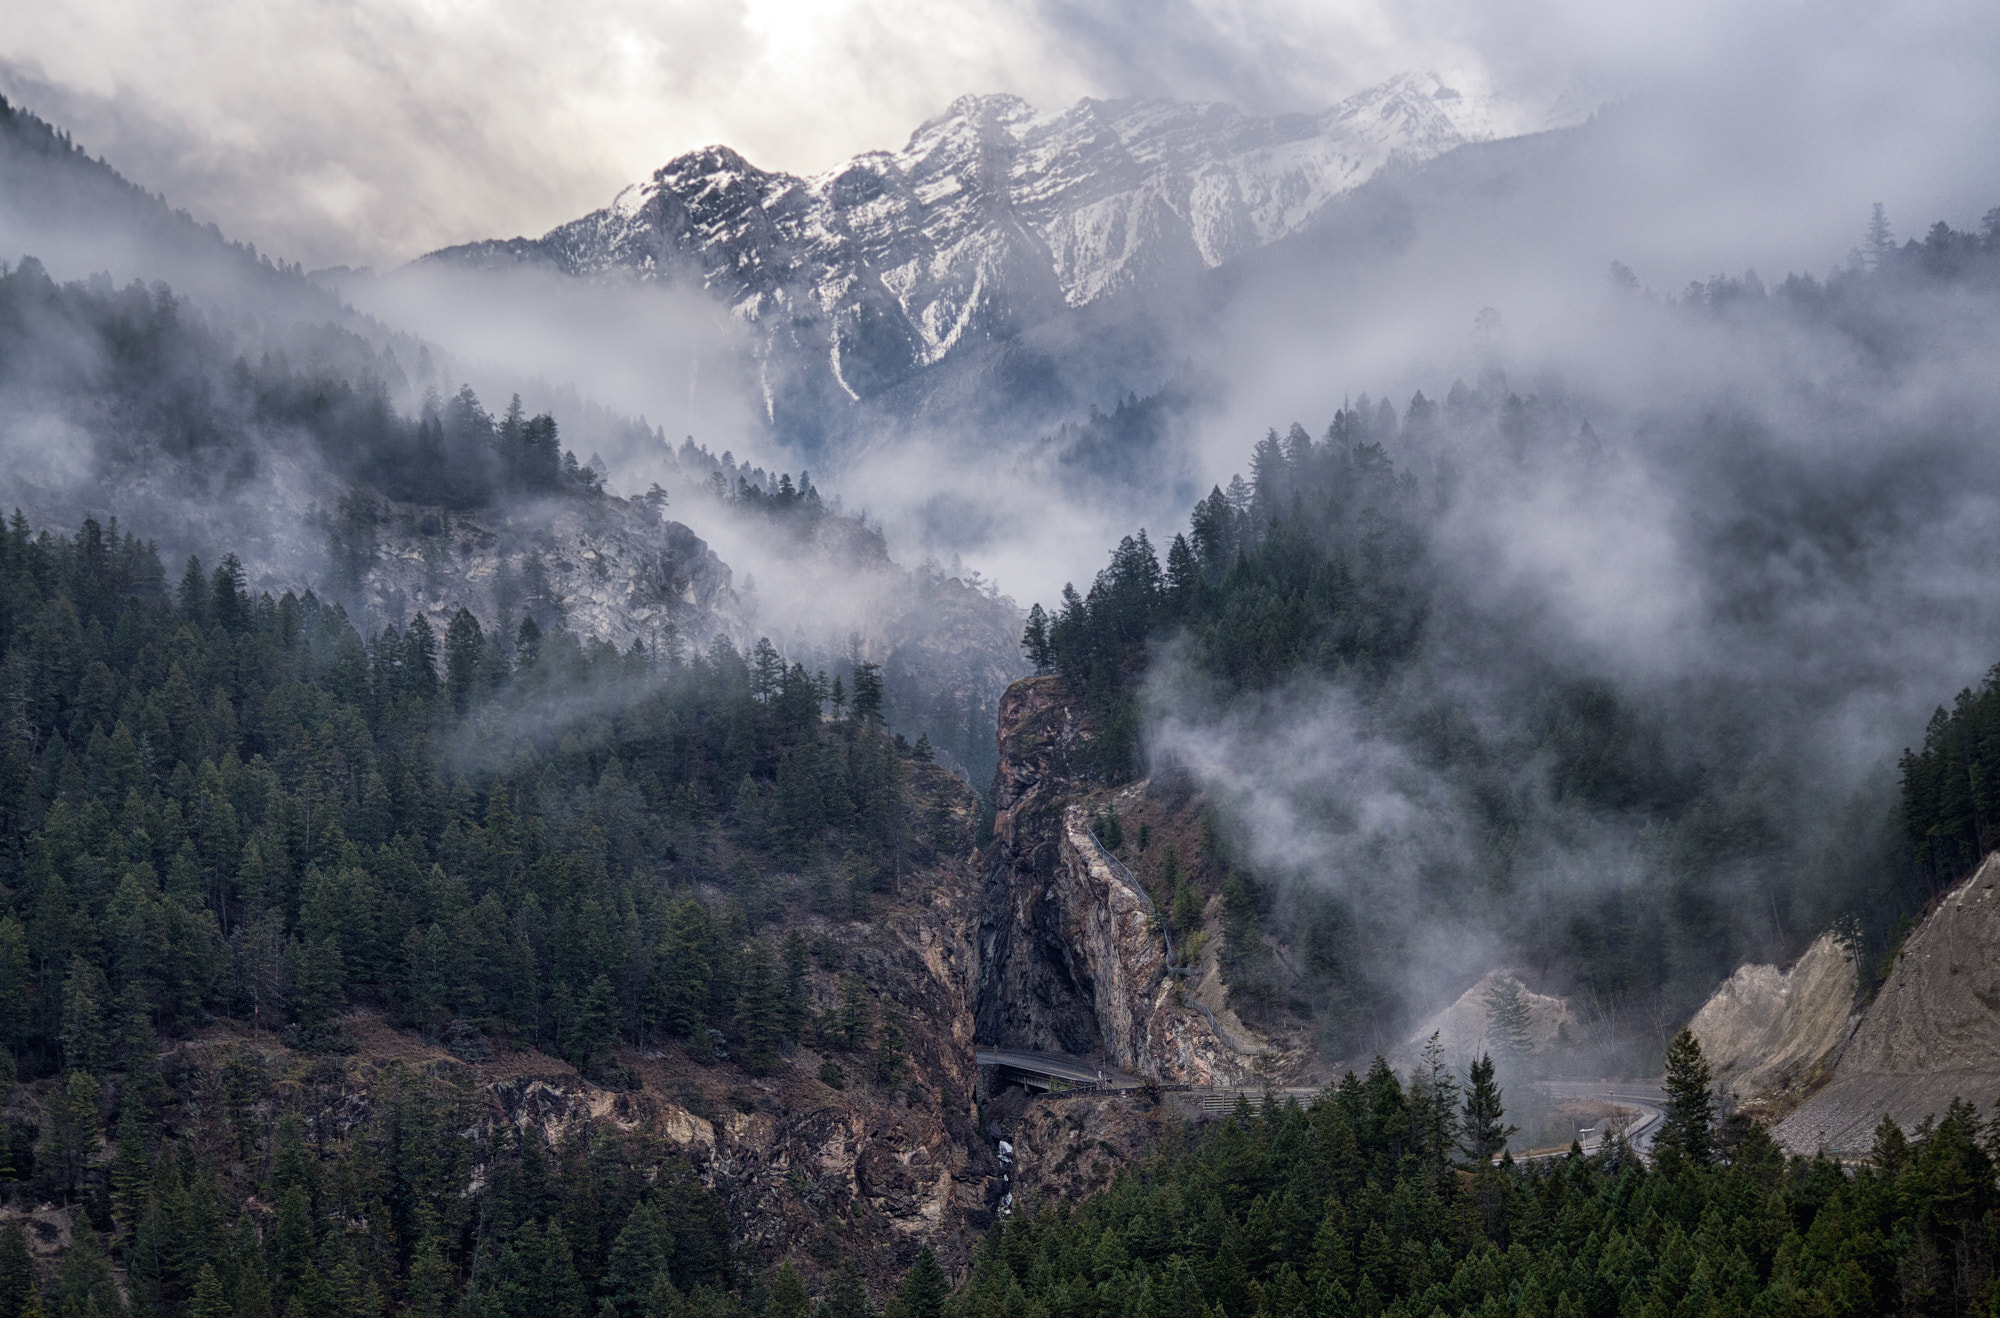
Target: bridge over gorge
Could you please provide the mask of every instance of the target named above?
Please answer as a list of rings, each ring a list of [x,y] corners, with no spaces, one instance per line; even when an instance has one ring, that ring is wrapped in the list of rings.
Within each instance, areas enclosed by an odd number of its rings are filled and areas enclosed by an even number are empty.
[[[1141,1090],[1179,1095],[1206,1112],[1230,1111],[1240,1097],[1260,1104],[1267,1094],[1279,1100],[1292,1099],[1307,1103],[1321,1091],[1317,1088],[1278,1088],[1262,1086],[1200,1086],[1152,1081],[1114,1068],[1102,1068],[1084,1060],[1053,1053],[988,1047],[975,1049],[977,1065],[999,1067],[1003,1079],[1046,1093],[1134,1093]]]

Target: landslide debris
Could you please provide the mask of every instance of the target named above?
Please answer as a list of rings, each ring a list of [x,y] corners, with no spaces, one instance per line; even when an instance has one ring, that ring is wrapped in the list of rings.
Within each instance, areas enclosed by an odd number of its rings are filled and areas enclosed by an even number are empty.
[[[1511,987],[1525,1010],[1525,1030],[1529,1057],[1546,1057],[1571,1042],[1579,1025],[1566,998],[1534,992],[1513,971],[1493,969],[1447,1006],[1423,1021],[1396,1052],[1396,1060],[1406,1063],[1416,1058],[1435,1032],[1449,1064],[1461,1069],[1484,1054],[1503,1055],[1508,1049],[1495,1038],[1492,1003],[1497,993]]]
[[[1855,1028],[1858,973],[1854,954],[1830,933],[1822,934],[1786,971],[1772,965],[1743,965],[1714,992],[1690,1023],[1710,1065],[1717,1086],[1743,1107],[1768,1117],[1789,1114],[1826,1075],[1832,1059]]]
[[[1830,1080],[1773,1129],[1773,1136],[1793,1151],[1860,1152],[1870,1147],[1874,1128],[1885,1114],[1907,1129],[1943,1112],[1956,1096],[1986,1108],[2000,1092],[2000,852],[1988,857],[1972,876],[1946,894],[1904,943],[1890,974],[1835,1060]]]

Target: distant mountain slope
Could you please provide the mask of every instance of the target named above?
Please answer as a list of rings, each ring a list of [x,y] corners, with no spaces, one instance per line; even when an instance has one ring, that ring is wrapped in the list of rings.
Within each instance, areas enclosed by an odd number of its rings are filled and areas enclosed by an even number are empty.
[[[1148,100],[1086,101],[1048,115],[1011,96],[964,97],[915,132],[902,150],[869,152],[811,178],[761,170],[725,146],[683,154],[598,211],[534,239],[482,242],[432,252],[423,263],[479,270],[535,265],[583,278],[619,275],[700,286],[757,329],[765,410],[770,418],[873,397],[977,344],[1007,339],[1058,314],[1124,294],[1165,290],[1307,227],[1329,203],[1395,161],[1426,161],[1467,143],[1505,135],[1495,105],[1460,93],[1432,74],[1405,74],[1320,113],[1257,118],[1225,105]],[[1543,116],[1538,128],[1575,121],[1569,107]]]
[[[256,305],[262,314],[312,321],[341,320],[341,305],[333,295],[309,282],[300,268],[260,255],[253,246],[229,241],[214,224],[204,224],[130,181],[102,159],[92,157],[62,130],[0,96],[0,259],[12,263],[32,254],[60,280],[107,273],[120,284],[134,279],[169,282],[180,292],[211,301]]]

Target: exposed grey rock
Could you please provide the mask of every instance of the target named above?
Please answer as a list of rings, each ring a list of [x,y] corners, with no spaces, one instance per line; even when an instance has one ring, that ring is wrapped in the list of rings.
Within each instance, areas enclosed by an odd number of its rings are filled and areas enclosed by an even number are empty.
[[[868,152],[810,178],[762,170],[726,146],[710,146],[676,158],[599,210],[541,236],[448,247],[423,261],[475,269],[530,265],[587,278],[626,277],[700,287],[723,302],[755,332],[764,405],[769,416],[867,399],[973,345],[1004,339],[1058,314],[1132,291],[1166,288],[1306,228],[1327,205],[1393,161],[1416,162],[1507,131],[1492,102],[1460,93],[1435,75],[1410,72],[1317,113],[1255,118],[1226,105],[1150,100],[1082,101],[1062,113],[1044,114],[1012,95],[967,96],[916,130],[902,150]],[[1531,122],[1537,128],[1579,121],[1590,106],[1565,103]]]

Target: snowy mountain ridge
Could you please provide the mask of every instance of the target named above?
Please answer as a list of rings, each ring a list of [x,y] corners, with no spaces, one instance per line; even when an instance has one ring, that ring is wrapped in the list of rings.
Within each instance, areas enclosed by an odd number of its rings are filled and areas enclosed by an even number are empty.
[[[1422,162],[1470,142],[1577,122],[1592,108],[1573,100],[1525,121],[1491,97],[1462,93],[1433,73],[1406,73],[1317,113],[1255,118],[1226,105],[1153,100],[1083,101],[1060,113],[1043,113],[1013,95],[966,96],[918,128],[901,151],[870,151],[810,178],[761,170],[725,146],[688,152],[619,194],[611,205],[533,240],[475,243],[430,254],[423,261],[479,268],[533,263],[575,276],[674,280],[700,285],[757,330],[766,394],[802,387],[831,401],[868,398],[973,341],[1000,337],[1124,291],[1180,281],[1301,230],[1329,203],[1395,161]]]

